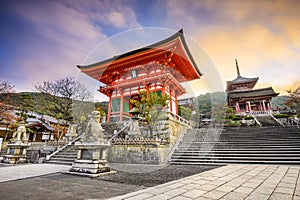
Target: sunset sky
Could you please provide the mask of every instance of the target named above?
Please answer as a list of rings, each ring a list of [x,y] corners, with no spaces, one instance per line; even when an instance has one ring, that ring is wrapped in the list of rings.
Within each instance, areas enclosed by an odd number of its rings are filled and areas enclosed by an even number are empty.
[[[214,63],[221,77],[221,80],[225,87],[226,81],[236,78],[235,59],[238,59],[241,75],[247,77],[260,77],[256,88],[272,86],[276,92],[283,94],[286,89],[295,89],[300,83],[300,0],[264,0],[260,1],[242,0],[210,0],[204,1],[198,0],[192,1],[186,0],[182,1],[170,0],[165,1],[157,0],[138,0],[102,1],[94,0],[82,1],[78,0],[46,1],[0,1],[0,80],[6,80],[15,85],[16,91],[33,91],[35,83],[45,80],[53,80],[67,76],[75,76],[79,73],[76,65],[81,64],[92,49],[98,44],[116,34],[137,28],[150,27],[168,28],[177,31],[183,27],[184,33],[199,43]]]

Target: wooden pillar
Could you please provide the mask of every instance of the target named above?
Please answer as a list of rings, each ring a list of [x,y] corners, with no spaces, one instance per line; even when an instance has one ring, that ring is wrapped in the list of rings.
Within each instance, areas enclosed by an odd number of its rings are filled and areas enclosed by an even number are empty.
[[[262,101],[263,107],[263,111],[266,111],[265,102],[265,100]]]
[[[123,120],[124,107],[123,109],[124,102],[124,98],[123,91],[124,90],[120,89],[121,96],[120,101],[120,121],[124,121]]]
[[[269,102],[270,110],[273,110],[271,102],[271,99],[269,99]]]
[[[165,95],[165,84],[163,84],[162,87],[162,95]],[[170,92],[171,92],[171,91],[170,90]]]
[[[240,113],[238,112],[240,112],[239,102],[236,102],[236,112]]]
[[[176,104],[175,112],[176,110],[175,114],[178,115],[178,102],[176,94],[174,95],[175,97],[175,106]]]
[[[246,109],[246,111],[251,112],[252,110],[251,109],[251,105],[250,101],[247,101],[246,103],[246,107],[248,107],[248,109]]]
[[[107,122],[110,122],[110,119],[112,107],[112,93],[109,97],[108,111],[108,113]]]
[[[172,106],[173,102],[172,104],[173,101],[172,92],[170,89],[169,93],[170,97],[169,104],[170,102],[170,112],[173,112],[173,104]]]
[[[261,111],[262,111],[262,103],[263,102],[259,101],[259,106],[258,110]]]

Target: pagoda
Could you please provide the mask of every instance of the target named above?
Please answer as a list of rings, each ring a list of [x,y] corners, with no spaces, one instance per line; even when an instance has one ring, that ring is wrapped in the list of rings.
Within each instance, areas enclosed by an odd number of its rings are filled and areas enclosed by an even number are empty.
[[[104,84],[106,86],[100,86],[99,91],[104,94],[109,98],[108,113],[108,122],[122,121],[130,118],[130,110],[135,106],[129,101],[132,99],[139,99],[139,91],[145,90],[169,95],[170,99],[168,107],[168,111],[174,115],[178,115],[178,97],[186,92],[181,83],[199,79],[202,74],[199,70],[189,50],[182,29],[173,35],[156,43],[119,55],[113,57],[96,63],[82,66],[77,66],[82,72]]]
[[[237,78],[231,81],[227,81],[227,90],[226,88],[227,94],[228,106],[234,109],[237,114],[248,113],[263,113],[267,114],[272,112],[271,99],[280,93],[275,93],[272,87],[257,89],[253,89],[257,82],[259,78],[247,78],[240,75],[239,67],[237,60],[235,60],[236,64],[237,74]]]

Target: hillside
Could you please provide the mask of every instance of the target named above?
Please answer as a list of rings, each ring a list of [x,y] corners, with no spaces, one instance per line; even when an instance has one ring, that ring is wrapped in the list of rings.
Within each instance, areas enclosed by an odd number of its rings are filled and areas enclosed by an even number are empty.
[[[24,107],[35,112],[39,114],[45,114],[54,117],[56,117],[58,113],[55,113],[52,108],[54,107],[53,103],[50,101],[53,97],[49,95],[47,94],[35,92],[22,92],[20,93],[16,93],[0,94],[0,102],[21,108]],[[216,92],[214,93],[210,93],[202,94],[196,97],[195,107],[198,112],[207,116],[205,117],[210,117],[211,113],[212,103],[214,104],[214,109],[222,108],[224,102],[226,103],[226,92]],[[272,99],[272,104],[274,108],[278,108],[282,109],[286,108],[285,103],[289,97],[287,96],[279,96]],[[94,108],[101,108],[106,114],[108,109],[108,102],[98,102],[94,103],[94,102],[85,101],[82,106],[91,105],[96,107]],[[70,101],[72,100],[59,97],[54,97],[61,100],[66,101]],[[77,106],[80,103],[75,102]]]
[[[6,104],[14,106],[21,109],[24,108],[27,110],[33,111],[39,114],[43,114],[48,115],[54,117],[56,117],[58,113],[57,114],[54,110],[56,109],[53,109],[55,105],[51,101],[51,99],[55,98],[57,100],[63,101],[67,101],[71,103],[72,99],[67,99],[65,98],[52,96],[48,94],[35,92],[22,92],[20,93],[12,93],[0,94],[0,102]],[[87,101],[82,103],[84,104],[91,104],[98,108],[100,107],[106,114],[107,112],[107,108],[108,102],[95,102],[97,103]],[[79,101],[75,101],[76,105]]]

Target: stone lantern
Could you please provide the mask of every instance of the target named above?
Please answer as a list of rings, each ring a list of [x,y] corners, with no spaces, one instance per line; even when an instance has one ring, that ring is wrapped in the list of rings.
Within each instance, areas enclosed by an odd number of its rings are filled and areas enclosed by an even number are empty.
[[[110,146],[110,142],[104,139],[104,131],[100,123],[100,113],[97,111],[93,111],[88,122],[84,135],[80,139],[80,141],[75,143],[75,146],[78,150],[77,160],[73,163],[72,167],[69,171],[69,173],[86,176],[95,177],[100,175],[101,173],[110,171],[107,161],[107,151]]]
[[[127,136],[129,138],[137,138],[142,137],[139,127],[139,123],[137,122],[140,120],[139,113],[140,115],[140,111],[136,107],[129,111],[129,112],[132,116],[131,118],[132,122],[131,122],[129,130]]]

